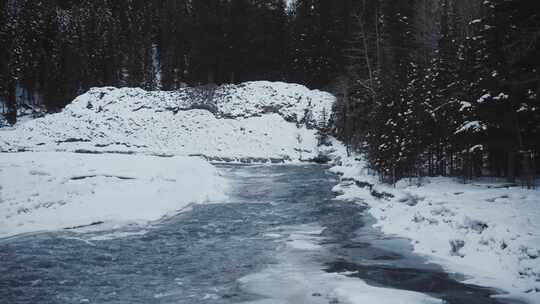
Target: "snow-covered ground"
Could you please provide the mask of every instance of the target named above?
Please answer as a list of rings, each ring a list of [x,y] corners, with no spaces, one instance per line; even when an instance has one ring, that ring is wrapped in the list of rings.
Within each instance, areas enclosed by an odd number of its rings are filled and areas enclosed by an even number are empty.
[[[30,151],[25,153],[2,153],[0,160],[0,237],[27,232],[74,227],[103,222],[148,222],[177,211],[192,203],[198,203],[220,198],[224,185],[215,168],[199,157],[223,161],[266,162],[296,161],[317,157],[317,132],[313,127],[327,121],[335,98],[330,94],[293,84],[266,82],[265,81],[215,87],[187,88],[170,92],[157,91],[149,92],[136,88],[95,88],[77,98],[60,113],[22,122],[13,127],[0,128],[0,152]]]
[[[135,88],[95,88],[77,98],[60,113],[23,123],[14,128],[0,128],[0,151],[18,151],[22,150],[41,151],[116,152],[141,152],[149,154],[198,155],[230,161],[251,159],[260,160],[294,160],[314,158],[317,154],[316,130],[306,128],[318,125],[329,118],[334,98],[331,94],[306,88],[300,85],[259,81],[235,85],[226,85],[214,88],[188,88],[172,92],[149,92]]]
[[[521,299],[529,303],[540,303],[540,190],[528,190],[517,187],[505,188],[498,188],[496,183],[482,183],[462,184],[451,178],[433,178],[425,179],[420,187],[406,180],[400,181],[395,188],[379,184],[376,177],[370,173],[362,157],[344,157],[342,152],[335,152],[342,155],[342,164],[330,169],[341,175],[341,183],[333,189],[340,194],[340,198],[357,201],[370,206],[369,212],[377,219],[377,225],[384,233],[398,235],[411,239],[416,252],[428,256],[433,261],[444,266],[448,271],[467,276],[467,282],[497,288],[509,293],[512,297]]]
[[[79,97],[60,113],[21,123],[13,128],[0,128],[0,152],[33,151],[20,153],[2,153],[0,160],[0,237],[28,232],[76,227],[98,223],[113,225],[132,223],[147,223],[184,210],[191,204],[223,199],[226,184],[215,168],[202,158],[188,156],[199,155],[216,160],[237,161],[268,160],[275,161],[308,159],[318,155],[316,130],[308,128],[322,123],[329,118],[334,96],[289,83],[252,82],[239,85],[228,85],[211,89],[189,88],[173,92],[151,92],[130,88],[97,88]],[[420,187],[401,182],[396,189],[379,184],[376,177],[369,174],[364,161],[345,156],[339,143],[334,142],[334,155],[341,155],[341,165],[331,169],[342,176],[342,181],[334,190],[343,198],[370,205],[369,212],[378,220],[377,225],[383,232],[410,238],[417,252],[428,256],[451,271],[469,276],[468,282],[500,288],[531,303],[540,303],[540,191],[515,188],[488,188],[488,183],[463,185],[449,178],[431,178]],[[277,286],[271,292],[275,303],[299,302],[322,290],[340,303],[381,302],[384,297],[390,303],[419,302],[432,303],[438,301],[420,294],[372,287],[342,275],[325,273],[318,268],[299,267],[302,263],[291,263],[291,252],[321,249],[311,237],[312,233],[299,232],[289,244],[290,249],[278,265],[242,279],[245,289],[265,296],[269,286]]]
[[[23,153],[2,153],[0,160],[0,237],[27,232],[75,227],[97,223],[149,222],[193,204],[221,198],[224,185],[215,168],[202,158],[225,161],[262,162],[299,161],[317,156],[317,132],[313,127],[327,122],[335,98],[330,94],[293,84],[265,82],[250,82],[245,84],[214,87],[187,88],[171,92],[149,92],[136,88],[95,88],[77,98],[60,113],[22,122],[13,127],[0,128],[0,152],[30,151]]]
[[[217,169],[201,158],[191,157],[161,157],[138,155],[128,155],[106,154],[96,155],[54,152],[28,152],[24,153],[1,153],[0,162],[0,238],[20,233],[69,228],[99,223],[107,225],[144,224],[181,211],[190,205],[223,199],[227,185],[224,179],[218,174]]]

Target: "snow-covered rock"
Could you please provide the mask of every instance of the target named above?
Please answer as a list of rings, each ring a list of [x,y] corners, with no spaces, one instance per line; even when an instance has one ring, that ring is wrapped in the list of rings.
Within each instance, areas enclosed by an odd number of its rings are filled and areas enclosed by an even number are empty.
[[[378,183],[377,177],[369,172],[365,161],[361,156],[351,157],[342,156],[341,165],[330,169],[341,175],[342,182],[333,190],[343,199],[355,201],[370,206],[369,212],[378,220],[376,224],[385,234],[393,234],[411,239],[415,251],[430,257],[432,261],[442,265],[449,271],[468,276],[467,282],[501,289],[513,297],[528,303],[540,303],[540,220],[540,190],[529,190],[516,187],[496,187],[496,184],[484,183],[462,184],[450,178],[434,178],[424,179],[419,187],[416,180],[403,180],[397,183],[395,188]],[[373,195],[382,193],[387,195]]]
[[[227,185],[224,179],[218,173],[217,169],[201,158],[191,157],[158,157],[154,156],[106,154],[97,155],[54,152],[25,152],[23,153],[1,153],[0,162],[0,238],[21,233],[69,228],[95,224],[110,224],[114,225],[130,223],[143,224],[177,213],[191,205],[224,199]]]
[[[16,151],[21,150],[44,151],[118,152],[140,152],[181,155],[203,155],[210,158],[228,160],[258,159],[295,160],[314,157],[317,153],[316,130],[308,127],[316,126],[328,119],[335,98],[330,94],[293,84],[266,82],[249,82],[238,85],[226,85],[218,87],[187,88],[177,91],[165,92],[161,91],[149,92],[136,88],[95,88],[77,98],[60,113],[27,122],[15,128],[0,129],[0,151]]]

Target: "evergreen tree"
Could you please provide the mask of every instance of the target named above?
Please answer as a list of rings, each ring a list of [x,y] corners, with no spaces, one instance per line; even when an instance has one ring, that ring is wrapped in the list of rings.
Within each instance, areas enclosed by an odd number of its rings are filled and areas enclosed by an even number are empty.
[[[17,99],[16,94],[17,82],[20,76],[21,66],[21,59],[22,47],[21,36],[17,35],[20,30],[18,22],[18,14],[20,10],[19,3],[13,0],[9,0],[3,3],[5,9],[4,13],[5,21],[2,25],[2,38],[5,43],[5,62],[3,65],[3,77],[5,80],[3,87],[4,94],[7,104],[7,110],[6,117],[9,124],[15,124],[17,120]]]
[[[295,82],[332,91],[338,98],[331,116],[333,133],[352,150],[366,152],[373,167],[389,182],[404,176],[460,174],[468,178],[485,173],[506,176],[512,181],[516,175],[529,175],[540,150],[540,38],[540,19],[533,0],[494,0],[478,1],[456,0],[410,0],[397,2],[388,0],[298,0],[288,9],[284,0],[150,0],[64,0],[54,1],[0,0],[0,77],[0,96],[11,124],[16,122],[17,107],[41,103],[51,111],[59,110],[76,96],[95,86],[125,86],[173,90],[187,85],[234,83],[252,80],[274,80]]]
[[[381,30],[383,39],[382,44],[380,82],[378,97],[373,108],[372,119],[372,127],[366,139],[370,147],[368,156],[377,170],[390,180],[395,180],[411,170],[411,164],[415,158],[410,137],[406,135],[408,120],[415,118],[410,116],[410,105],[415,101],[410,99],[409,87],[413,80],[415,66],[413,49],[414,45],[412,20],[414,1],[404,1],[397,4],[391,1],[382,1],[381,10],[382,26]]]
[[[2,113],[7,112],[7,94],[8,89],[7,84],[9,77],[8,69],[10,53],[11,53],[11,45],[10,40],[11,38],[8,29],[7,7],[8,1],[6,0],[0,0],[0,45],[5,46],[0,49],[0,102],[2,105]]]
[[[170,0],[162,1],[156,0],[154,5],[159,12],[157,45],[159,54],[159,58],[163,89],[169,90],[180,88],[182,83],[187,82],[187,77],[188,63],[187,58],[189,47],[188,31],[190,22],[188,2],[184,0]]]

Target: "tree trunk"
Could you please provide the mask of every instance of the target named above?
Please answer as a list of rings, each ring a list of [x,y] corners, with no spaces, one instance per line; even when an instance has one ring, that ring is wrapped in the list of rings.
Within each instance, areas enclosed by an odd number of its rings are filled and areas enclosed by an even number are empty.
[[[11,80],[8,84],[7,105],[7,112],[6,117],[9,124],[13,125],[16,123],[17,119],[17,105],[16,90],[16,86],[15,81]]]
[[[508,163],[508,167],[507,178],[509,182],[515,182],[516,176],[516,170],[515,165],[516,159],[516,155],[515,151],[510,151],[508,154],[508,160],[507,158]]]
[[[215,75],[214,71],[212,67],[209,67],[207,71],[207,83],[210,84],[214,84],[215,82]]]
[[[516,176],[516,170],[515,166],[516,162],[516,154],[523,152],[523,141],[518,116],[516,112],[518,105],[514,105],[514,103],[518,104],[515,100],[516,93],[513,87],[511,89],[511,93],[513,97],[510,101],[510,113],[512,121],[511,124],[512,131],[514,138],[517,142],[517,150],[512,147],[510,152],[508,156],[509,157],[508,162],[508,180],[511,182],[515,182]]]

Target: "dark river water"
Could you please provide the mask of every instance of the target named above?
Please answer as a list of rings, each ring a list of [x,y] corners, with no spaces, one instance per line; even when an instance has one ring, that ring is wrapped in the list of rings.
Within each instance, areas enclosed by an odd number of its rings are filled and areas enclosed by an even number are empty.
[[[305,253],[304,260],[326,272],[346,272],[352,277],[364,280],[371,285],[422,292],[450,303],[469,304],[500,303],[489,297],[493,290],[463,284],[437,266],[425,263],[423,259],[412,254],[408,241],[382,235],[371,227],[373,222],[365,213],[365,207],[359,204],[334,200],[331,189],[337,182],[335,177],[321,166],[222,166],[221,170],[231,183],[230,200],[197,206],[188,211],[146,227],[135,226],[105,229],[92,228],[26,235],[0,240],[0,304],[46,303],[239,303],[260,300],[263,294],[271,298],[273,293],[255,293],[244,288],[239,282],[241,278],[276,265],[295,227],[320,227],[320,232],[313,236],[321,247],[320,253],[311,249]],[[313,302],[308,299],[304,303],[320,303],[325,299],[314,293]],[[336,304],[336,299],[326,302]]]

